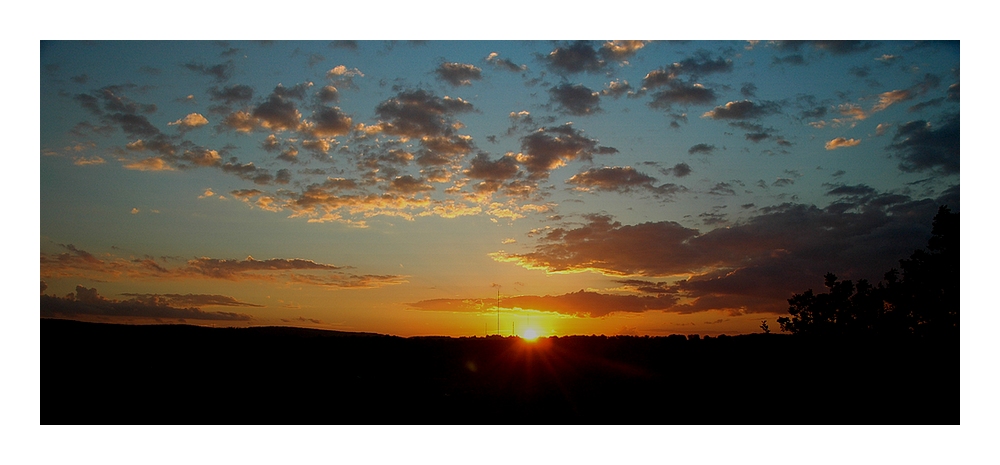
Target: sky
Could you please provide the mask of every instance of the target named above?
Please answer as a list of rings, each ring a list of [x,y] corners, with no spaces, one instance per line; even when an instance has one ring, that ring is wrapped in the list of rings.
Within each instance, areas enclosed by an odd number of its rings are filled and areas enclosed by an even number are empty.
[[[959,212],[959,43],[934,41],[356,41],[44,41],[40,43],[40,293],[61,305],[43,315],[94,321],[232,326],[284,325],[400,335],[481,336],[487,334],[715,335],[760,332],[764,319],[774,332],[792,294],[823,289],[823,274],[874,282],[929,239],[932,217],[941,204]]]

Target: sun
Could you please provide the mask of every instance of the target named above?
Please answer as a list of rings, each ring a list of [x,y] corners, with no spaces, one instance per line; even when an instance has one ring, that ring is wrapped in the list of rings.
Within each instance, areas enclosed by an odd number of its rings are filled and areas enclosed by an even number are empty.
[[[537,340],[538,336],[537,332],[533,329],[528,329],[523,332],[522,338],[527,341],[533,341]]]

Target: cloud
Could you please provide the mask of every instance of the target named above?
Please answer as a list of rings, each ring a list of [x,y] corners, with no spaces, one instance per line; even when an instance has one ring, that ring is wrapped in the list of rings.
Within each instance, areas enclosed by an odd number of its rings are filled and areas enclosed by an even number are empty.
[[[673,175],[677,177],[683,177],[687,176],[691,174],[692,170],[688,164],[681,162],[682,163],[677,163],[674,167],[665,169],[663,170],[664,174]]]
[[[144,171],[171,171],[176,170],[166,161],[159,157],[153,157],[135,161],[127,162],[122,166],[128,170]]]
[[[349,133],[352,128],[352,118],[344,113],[337,107],[325,107],[314,112],[309,121],[304,125],[303,130],[314,137],[330,137],[343,135]]]
[[[721,195],[732,196],[737,195],[731,184],[724,182],[719,182],[714,186],[710,189],[708,193],[712,195]]]
[[[608,95],[616,99],[626,95],[630,96],[635,95],[632,87],[627,80],[613,80],[601,92],[602,95]]]
[[[228,86],[221,88],[213,87],[209,89],[210,100],[223,101],[226,105],[237,104],[245,104],[250,102],[253,98],[254,92],[253,88],[247,85],[238,84],[238,85]]]
[[[41,300],[41,317],[78,316],[89,316],[113,318],[136,318],[210,320],[249,321],[252,317],[246,314],[227,312],[205,312],[195,307],[183,308],[175,307],[160,299],[146,295],[126,300],[107,299],[99,295],[96,288],[88,288],[77,285],[75,294],[71,294],[64,298],[42,295]]]
[[[648,105],[653,108],[662,109],[670,109],[674,104],[689,105],[703,105],[713,103],[717,97],[714,91],[705,87],[700,84],[685,84],[677,82],[671,82],[667,89],[658,91],[654,93],[651,100]]]
[[[577,292],[552,296],[553,295],[538,296],[526,295],[505,297],[502,302],[505,309],[522,309],[598,318],[617,313],[638,313],[657,310],[667,310],[676,304],[676,298],[670,295],[646,296],[607,294],[581,290]],[[480,312],[493,310],[493,299],[432,299],[407,304],[408,306],[422,310],[457,312]]]
[[[471,85],[471,81],[482,79],[482,70],[474,65],[458,63],[443,63],[434,71],[439,77],[453,86],[464,86]]]
[[[419,138],[431,136],[449,136],[453,134],[456,126],[455,115],[462,113],[474,111],[473,105],[459,98],[444,97],[440,98],[429,92],[422,90],[402,91],[394,97],[380,103],[376,108],[375,112],[382,120],[375,128],[390,135],[397,135],[409,138]]]
[[[594,272],[609,276],[636,278],[662,278],[671,283],[645,287],[647,291],[677,297],[677,303],[664,311],[691,312],[714,309],[738,311],[784,313],[791,294],[822,285],[822,276],[830,270],[850,279],[863,278],[876,281],[901,258],[924,246],[939,200],[914,200],[900,194],[878,194],[857,198],[842,198],[825,208],[791,203],[759,209],[757,216],[705,232],[668,221],[624,225],[605,215],[587,215],[585,225],[572,228],[553,228],[542,234],[533,250],[525,253],[492,253],[492,259],[550,273]]]
[[[498,68],[513,72],[520,72],[527,71],[527,65],[518,65],[510,60],[503,58],[499,58],[499,54],[496,52],[491,52],[485,59],[486,62],[491,63]]]
[[[353,81],[355,77],[363,77],[365,76],[359,69],[355,68],[348,69],[345,65],[338,65],[328,71],[326,76],[335,85],[342,88],[349,88],[353,89],[357,88]]]
[[[591,160],[594,154],[610,154],[619,152],[615,148],[598,145],[598,141],[586,137],[567,123],[567,125],[541,128],[521,139],[521,152],[517,156],[517,161],[523,165],[529,173],[529,177],[533,179],[542,179],[547,178],[550,171],[574,160]]]
[[[811,46],[815,49],[829,52],[833,55],[844,55],[862,52],[869,50],[875,46],[873,42],[857,40],[797,40],[795,41],[778,41],[773,44],[780,50],[792,50],[797,51],[806,46]]]
[[[826,150],[833,150],[838,148],[847,147],[852,147],[860,144],[862,140],[856,139],[849,139],[842,137],[838,137],[829,141],[825,145]]]
[[[238,301],[234,298],[229,296],[206,294],[148,294],[122,293],[123,296],[130,297],[134,300],[152,305],[181,306],[199,307],[208,306],[251,307],[265,307],[261,305]]]
[[[715,146],[709,144],[701,143],[693,146],[688,150],[688,153],[691,154],[701,153],[710,154],[715,150]]]
[[[625,61],[633,56],[644,47],[647,41],[635,40],[615,40],[605,42],[600,49],[600,54],[607,59],[618,61]]]
[[[433,186],[427,184],[424,180],[416,178],[410,175],[398,176],[390,182],[389,191],[402,193],[405,194],[414,194],[434,190]]]
[[[924,120],[912,121],[898,126],[892,143],[889,147],[901,161],[899,165],[900,170],[907,172],[914,172],[931,171],[944,175],[958,174],[960,165],[960,117],[956,114],[945,118],[940,124],[934,125]]]
[[[601,71],[605,66],[606,62],[601,59],[597,51],[587,41],[578,41],[568,46],[558,47],[545,57],[543,59],[552,70],[561,74],[573,74],[583,72],[587,72],[592,73]]]
[[[294,130],[298,129],[301,119],[301,115],[295,104],[280,92],[273,92],[265,101],[254,108],[250,114],[257,122],[261,126],[273,131]]]
[[[750,119],[757,118],[776,113],[779,111],[778,105],[772,102],[756,103],[749,100],[727,102],[724,106],[718,106],[702,115],[704,117],[714,119]]]
[[[320,263],[305,259],[290,259],[274,258],[261,261],[248,256],[245,260],[202,257],[191,259],[177,266],[170,266],[170,261],[165,259],[157,260],[150,257],[126,259],[109,255],[99,258],[70,244],[60,246],[68,251],[57,254],[41,253],[41,275],[43,279],[74,277],[102,281],[109,281],[145,279],[169,280],[176,279],[214,279],[238,282],[249,281],[282,283],[293,282],[320,285],[326,287],[369,288],[405,282],[404,277],[397,275],[358,275],[345,272],[349,267]],[[232,196],[245,201],[264,194],[258,190],[231,191]]]
[[[235,65],[233,61],[230,60],[223,63],[209,66],[204,64],[192,62],[182,65],[189,70],[214,78],[217,82],[221,82],[229,80],[235,70]]]
[[[469,178],[496,181],[504,181],[515,178],[519,172],[516,157],[510,154],[504,156],[494,161],[490,160],[489,155],[485,153],[481,153],[471,160],[469,169],[464,172]]]
[[[574,185],[576,190],[587,192],[592,191],[602,191],[624,193],[640,190],[648,191],[657,195],[671,195],[687,189],[673,184],[666,184],[659,186],[655,186],[656,179],[640,172],[631,167],[603,167],[588,170],[570,177],[565,183]]]
[[[549,89],[551,102],[557,104],[557,109],[566,114],[581,116],[588,115],[601,111],[599,106],[600,100],[600,93],[594,91],[580,84],[572,84],[564,83]]]
[[[317,94],[319,100],[324,103],[335,102],[339,100],[339,92],[337,88],[331,85],[328,85],[321,88]]]
[[[191,113],[181,119],[168,123],[168,126],[179,126],[181,130],[191,129],[209,124],[209,121],[202,115],[198,113]]]

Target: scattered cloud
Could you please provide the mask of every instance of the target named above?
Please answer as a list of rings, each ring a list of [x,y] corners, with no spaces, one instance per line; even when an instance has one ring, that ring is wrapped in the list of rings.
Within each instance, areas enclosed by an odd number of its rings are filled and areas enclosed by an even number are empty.
[[[168,303],[170,299],[164,299],[152,294],[139,295],[127,300],[108,299],[98,294],[97,289],[77,285],[75,294],[70,294],[65,297],[41,296],[41,317],[73,317],[84,316],[114,318],[143,318],[160,319],[248,321],[252,319],[251,315],[229,312],[206,312],[194,307],[180,308]],[[189,300],[198,300],[199,297],[189,295]],[[223,298],[224,296],[213,296]]]
[[[914,172],[931,171],[946,175],[958,174],[960,163],[960,127],[958,114],[944,119],[940,124],[935,125],[923,120],[913,121],[900,125],[897,129],[892,143],[889,147],[901,161],[898,168],[905,172]]]
[[[715,107],[714,109],[703,114],[702,117],[714,119],[751,119],[765,116],[779,112],[779,106],[772,102],[755,103],[749,100],[742,101],[737,101],[729,102],[722,106]]]
[[[202,115],[198,113],[191,113],[186,116],[173,122],[168,123],[168,126],[179,126],[181,130],[191,129],[209,124],[209,121]]]
[[[599,106],[600,100],[600,93],[592,90],[581,84],[572,84],[564,83],[554,87],[549,90],[551,102],[557,105],[557,110],[566,114],[580,116],[589,115],[601,111]]]
[[[558,126],[542,128],[526,136],[521,139],[521,152],[517,156],[517,161],[523,165],[529,173],[529,177],[536,179],[547,178],[550,171],[574,160],[591,160],[594,154],[610,154],[619,152],[615,148],[598,145],[598,141],[588,138],[569,124]]]
[[[458,63],[443,63],[434,71],[440,78],[453,86],[466,86],[471,85],[471,81],[482,79],[482,70],[474,65]]]
[[[394,97],[380,103],[375,110],[377,116],[383,120],[374,128],[388,134],[412,138],[443,136],[449,136],[453,134],[456,126],[455,115],[462,113],[474,111],[473,105],[460,98],[438,97],[431,93],[423,90],[401,91]]]
[[[600,56],[590,43],[583,41],[578,41],[566,46],[558,47],[545,57],[543,59],[552,71],[562,74],[573,74],[583,72],[600,72],[605,66],[606,62]]]
[[[702,153],[709,154],[713,153],[716,148],[715,146],[709,144],[702,143],[692,146],[688,151],[689,154],[693,154]]]
[[[584,192],[601,191],[627,193],[639,190],[653,193],[659,195],[671,195],[683,190],[684,188],[673,184],[655,185],[656,179],[640,172],[631,167],[603,167],[590,169],[569,178],[565,183],[577,186],[573,189]]]
[[[829,141],[825,145],[825,150],[832,150],[845,147],[852,147],[860,144],[862,140],[856,139],[849,139],[842,137],[838,137]]]

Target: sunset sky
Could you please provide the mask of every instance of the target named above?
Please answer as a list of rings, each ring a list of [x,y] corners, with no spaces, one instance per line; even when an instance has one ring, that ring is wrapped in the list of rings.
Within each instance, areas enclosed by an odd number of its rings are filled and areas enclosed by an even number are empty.
[[[824,273],[873,282],[926,242],[939,204],[959,212],[959,42],[885,41],[597,41],[194,41],[42,42],[40,56],[40,277],[42,294],[72,300],[55,316],[94,321],[215,325],[287,325],[402,335],[478,336],[497,333],[497,294],[501,298],[500,333],[631,335],[749,333],[766,320],[774,332],[792,294],[822,287]]]

